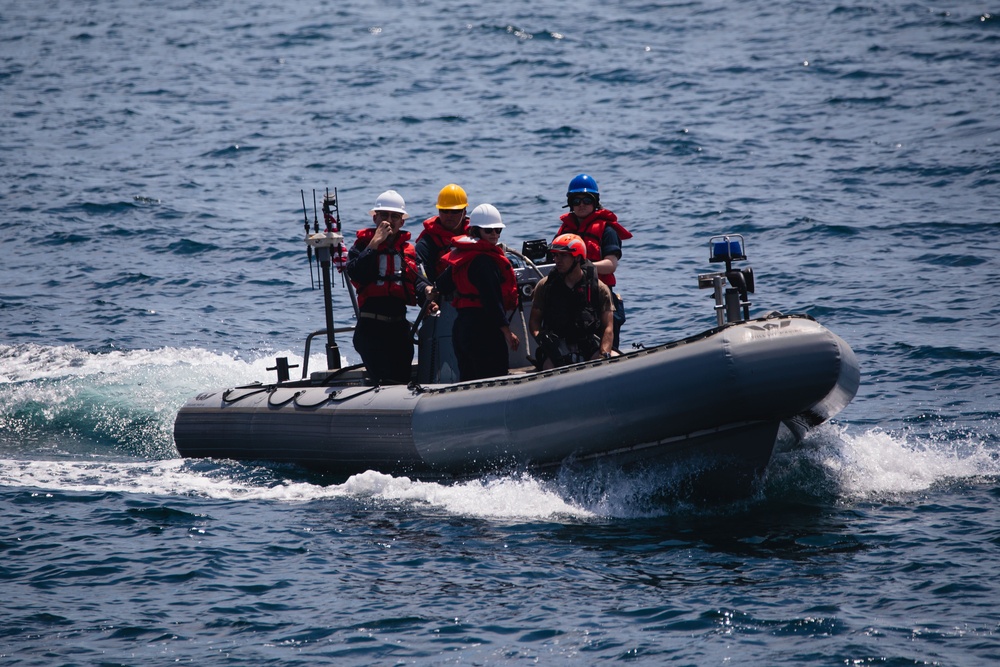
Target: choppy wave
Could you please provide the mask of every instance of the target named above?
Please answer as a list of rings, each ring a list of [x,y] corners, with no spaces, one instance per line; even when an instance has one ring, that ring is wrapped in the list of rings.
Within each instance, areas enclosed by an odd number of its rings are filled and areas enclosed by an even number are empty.
[[[8,519],[0,528],[6,610],[4,648],[12,664],[95,663],[303,664],[587,662],[825,664],[997,664],[995,556],[1000,359],[997,355],[1000,145],[995,72],[1000,68],[998,14],[982,7],[796,2],[575,3],[409,3],[405,10],[366,2],[144,3],[8,2],[2,16],[0,192],[0,483]],[[759,495],[738,506],[691,508],[669,501],[670,471],[563,470],[555,479],[499,475],[447,485],[371,473],[336,480],[286,467],[178,459],[170,438],[173,415],[188,395],[269,377],[268,362],[323,322],[303,253],[300,189],[338,187],[347,234],[369,224],[367,210],[377,193],[392,186],[405,195],[414,232],[444,183],[459,182],[476,202],[497,203],[507,223],[506,242],[552,237],[568,179],[583,170],[598,178],[603,200],[632,232],[617,274],[629,314],[622,340],[650,345],[712,326],[712,304],[694,284],[711,234],[744,233],[757,280],[753,309],[811,313],[853,345],[863,372],[860,394],[835,422],[777,450]]]
[[[174,416],[185,400],[207,387],[234,386],[267,377],[268,358],[245,361],[232,354],[222,354],[199,349],[176,349],[88,352],[72,346],[43,346],[23,344],[14,346],[0,346],[0,449],[10,454],[48,457],[72,454],[88,456],[139,456],[158,459],[176,456],[172,438]]]
[[[925,435],[917,436],[905,432],[888,432],[878,427],[855,433],[843,426],[830,424],[817,428],[799,445],[787,450],[777,450],[767,471],[768,490],[778,496],[815,501],[865,501],[895,499],[956,483],[983,483],[1000,477],[1000,452],[991,438],[969,433],[963,437]]]
[[[238,464],[174,459],[153,462],[115,461],[0,460],[0,485],[63,492],[129,493],[159,496],[192,496],[220,500],[253,501],[307,502],[340,498],[353,498],[430,507],[460,516],[505,519],[589,518],[595,516],[592,512],[568,502],[541,481],[528,477],[483,479],[448,485],[390,476],[372,471],[352,476],[343,483],[326,485],[289,479],[281,468],[262,468]]]

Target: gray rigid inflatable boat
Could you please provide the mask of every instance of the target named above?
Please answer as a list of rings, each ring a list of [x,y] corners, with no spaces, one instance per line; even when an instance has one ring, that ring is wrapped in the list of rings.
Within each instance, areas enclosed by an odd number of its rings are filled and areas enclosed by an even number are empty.
[[[453,381],[448,306],[440,318],[426,318],[420,337],[420,362],[415,365],[415,381],[404,385],[372,386],[361,367],[333,368],[292,381],[279,369],[279,382],[203,392],[183,405],[175,420],[174,441],[181,456],[290,463],[343,476],[370,470],[422,479],[460,478],[508,470],[555,471],[561,466],[605,462],[618,466],[684,466],[690,476],[704,482],[699,493],[742,496],[759,479],[771,456],[783,424],[796,437],[840,412],[855,397],[860,376],[857,359],[847,343],[809,316],[773,314],[750,320],[747,293],[754,291],[751,269],[732,270],[732,259],[744,259],[741,241],[714,238],[712,261],[726,261],[726,272],[699,276],[699,286],[715,288],[718,326],[686,339],[632,351],[619,356],[540,371],[528,366],[503,377],[464,382]],[[543,272],[520,253],[513,253],[524,301]],[[519,355],[531,354],[522,312],[511,324],[525,344]],[[717,258],[721,239],[734,256]],[[340,362],[327,348],[331,366]]]
[[[847,405],[857,390],[860,372],[854,353],[844,341],[809,317],[791,315],[732,323],[684,340],[632,352],[619,357],[486,380],[445,384],[365,386],[360,370],[350,370],[337,378],[255,385],[205,393],[187,402],[175,419],[175,442],[182,456],[289,462],[344,475],[370,470],[421,477],[464,476],[511,467],[552,468],[567,460],[608,458],[624,464],[697,460],[746,482],[758,477],[768,463],[782,422],[797,434],[832,417]]]

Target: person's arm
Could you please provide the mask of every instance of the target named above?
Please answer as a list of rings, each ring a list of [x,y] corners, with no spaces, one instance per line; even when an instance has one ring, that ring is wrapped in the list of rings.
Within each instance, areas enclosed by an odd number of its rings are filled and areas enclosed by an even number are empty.
[[[610,288],[598,281],[597,285],[601,295],[599,302],[600,306],[600,315],[602,327],[600,347],[600,355],[606,357],[613,353],[614,330],[613,326],[614,306]]]
[[[374,281],[378,278],[378,264],[377,259],[378,253],[359,240],[353,245],[348,254],[347,271],[349,277],[358,284],[367,284]]]
[[[600,350],[601,356],[610,356],[612,352],[614,335],[613,326],[613,310],[609,310],[601,313],[601,320],[603,327],[603,332],[601,337]]]
[[[509,349],[515,351],[518,349],[520,341],[518,337],[510,330],[509,325],[505,324],[501,329]]]
[[[545,287],[547,278],[542,278],[536,285],[532,297],[532,306],[529,317],[528,329],[531,335],[536,339],[540,333],[543,320]]]
[[[430,239],[429,235],[426,234],[419,237],[415,244],[415,250],[417,257],[418,264],[422,266],[425,273],[429,281],[433,282],[436,277],[436,249]]]
[[[600,275],[604,275],[614,273],[617,268],[618,262],[622,254],[621,247],[621,241],[616,231],[609,225],[605,227],[602,237],[601,247],[602,259],[593,262],[596,272]]]
[[[618,261],[618,257],[614,255],[607,255],[603,259],[592,262],[598,275],[601,275],[614,273],[617,267]]]
[[[435,287],[434,282],[437,277],[436,268],[436,249],[428,234],[423,234],[417,241],[415,245],[418,267],[417,293],[423,297],[422,304],[428,301],[435,302],[439,294]],[[438,306],[434,302],[430,307],[430,312],[436,312]]]
[[[369,242],[369,247],[373,250],[379,250],[385,242],[393,238],[394,232],[392,224],[385,219],[377,223],[374,234]]]
[[[541,308],[534,302],[530,311],[528,328],[531,335],[537,339],[541,329],[542,315]]]
[[[438,307],[435,301],[437,294],[433,285],[423,274],[418,268],[415,272],[414,289],[418,304],[423,307],[427,308],[428,312],[433,313],[437,311]]]
[[[454,283],[452,267],[448,265],[437,278],[435,282],[435,288],[440,294],[449,295],[453,294],[456,288]]]

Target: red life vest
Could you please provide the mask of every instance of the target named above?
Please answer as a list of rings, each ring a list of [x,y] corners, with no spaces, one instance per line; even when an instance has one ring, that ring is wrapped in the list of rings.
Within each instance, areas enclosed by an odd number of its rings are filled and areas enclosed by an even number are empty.
[[[408,242],[411,234],[400,230],[391,246],[385,244],[375,251],[378,255],[378,269],[379,279],[364,285],[352,281],[357,291],[359,307],[363,307],[366,299],[372,297],[394,297],[402,300],[408,305],[416,305],[415,287],[417,276],[417,260],[414,245]],[[375,228],[367,228],[357,231],[357,242],[367,247],[375,233]]]
[[[625,229],[617,220],[616,214],[606,209],[597,209],[582,222],[573,212],[563,214],[560,218],[562,223],[556,236],[566,233],[573,233],[582,237],[587,249],[587,259],[593,262],[603,259],[601,243],[606,226],[610,225],[617,233],[620,240],[626,240],[632,238],[632,234]],[[600,280],[610,287],[616,285],[616,279],[613,273],[599,275]]]
[[[468,274],[469,265],[477,256],[484,255],[490,257],[496,264],[500,271],[501,283],[500,287],[504,311],[513,311],[517,306],[518,291],[513,268],[501,247],[484,240],[479,240],[466,236],[458,236],[453,241],[453,249],[443,257],[445,262],[452,267],[452,276],[456,289],[452,304],[455,308],[482,307],[481,297],[478,290],[470,280]]]
[[[436,249],[438,258],[434,270],[438,276],[446,267],[444,257],[451,246],[454,238],[468,233],[469,217],[465,217],[459,230],[454,232],[448,229],[441,224],[439,216],[434,216],[423,221],[424,228],[417,239],[417,243],[426,237]]]

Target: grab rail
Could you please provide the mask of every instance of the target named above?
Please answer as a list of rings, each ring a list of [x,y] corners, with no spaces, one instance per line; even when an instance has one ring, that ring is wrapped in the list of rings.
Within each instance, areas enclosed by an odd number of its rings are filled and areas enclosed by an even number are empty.
[[[327,334],[327,329],[325,328],[312,332],[307,336],[305,344],[304,356],[302,366],[302,379],[306,379],[308,376],[308,371],[311,343],[315,337]],[[354,326],[334,328],[334,334],[350,332],[354,330]]]

